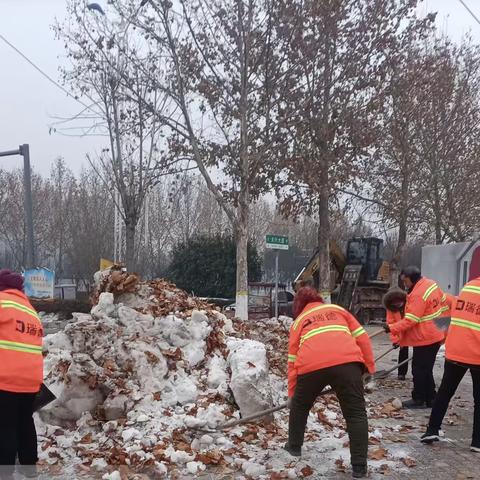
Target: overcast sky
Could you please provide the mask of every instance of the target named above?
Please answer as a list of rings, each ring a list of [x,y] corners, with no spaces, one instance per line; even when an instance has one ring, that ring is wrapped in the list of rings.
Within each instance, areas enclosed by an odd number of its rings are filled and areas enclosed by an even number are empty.
[[[90,137],[80,138],[65,137],[59,134],[49,134],[49,125],[54,121],[52,116],[69,116],[77,113],[82,107],[43,77],[30,65],[0,39],[0,151],[15,149],[22,143],[30,143],[32,163],[35,169],[45,174],[49,172],[52,161],[59,156],[64,157],[69,166],[77,173],[85,162],[85,155],[89,153],[93,154],[100,149],[104,140]],[[65,0],[0,0],[0,34],[5,37],[54,79],[59,80],[58,66],[65,61],[62,43],[55,39],[51,27],[55,17],[62,19],[65,15]],[[438,24],[441,29],[457,40],[469,30],[480,42],[480,26],[465,9],[458,0],[427,0],[421,10],[438,11]],[[20,157],[0,158],[0,167],[9,168],[19,165]],[[480,0],[465,0],[472,10],[480,17]],[[102,4],[107,0],[95,0]]]

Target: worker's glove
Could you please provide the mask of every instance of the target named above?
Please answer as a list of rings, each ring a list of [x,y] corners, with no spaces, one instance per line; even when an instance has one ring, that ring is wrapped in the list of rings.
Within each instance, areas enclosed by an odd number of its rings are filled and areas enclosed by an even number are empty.
[[[390,328],[388,324],[386,322],[383,326],[383,328],[386,333],[390,333]]]
[[[400,347],[398,343],[394,343],[393,346],[394,349],[398,349]]]
[[[290,409],[292,405],[292,397],[289,397],[287,401],[287,408]]]

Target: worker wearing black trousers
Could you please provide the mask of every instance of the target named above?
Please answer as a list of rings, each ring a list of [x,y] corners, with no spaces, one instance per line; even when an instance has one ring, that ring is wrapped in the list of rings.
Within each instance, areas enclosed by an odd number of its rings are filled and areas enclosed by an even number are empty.
[[[480,365],[469,365],[445,360],[445,365],[443,378],[434,402],[428,426],[427,433],[422,436],[422,442],[426,443],[430,443],[439,439],[439,432],[450,401],[467,371],[470,370],[473,383],[474,411],[473,429],[471,449],[480,454]]]
[[[400,347],[399,350],[398,359],[398,363],[400,364],[409,358],[409,348],[407,347]],[[408,363],[405,363],[398,368],[398,379],[401,380],[405,380],[405,378],[408,372]]]
[[[304,444],[304,435],[309,412],[318,396],[326,386],[330,385],[336,394],[344,417],[346,421],[350,444],[351,461],[352,465],[364,465],[367,457],[368,445],[368,423],[365,404],[363,378],[364,366],[359,363],[347,363],[304,374],[297,377],[297,385],[291,403],[289,423],[289,445],[299,448]]]
[[[431,407],[435,398],[436,392],[435,388],[436,388],[433,374],[433,370],[437,354],[441,346],[442,342],[441,342],[430,345],[415,347],[413,349],[412,370],[414,387],[412,393],[412,399],[418,401],[424,401],[427,407]]]
[[[17,456],[20,464],[23,466],[23,471],[26,475],[29,469],[27,467],[32,465],[31,471],[35,472],[34,465],[38,462],[37,449],[37,439],[33,416],[33,406],[36,394],[24,393],[16,393],[0,391],[0,480],[13,478],[14,468]]]

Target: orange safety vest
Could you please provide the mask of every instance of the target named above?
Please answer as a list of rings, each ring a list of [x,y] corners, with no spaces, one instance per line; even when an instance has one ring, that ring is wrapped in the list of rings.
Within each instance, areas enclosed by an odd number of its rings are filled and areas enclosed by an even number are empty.
[[[33,393],[38,392],[43,381],[43,363],[42,346],[43,330],[41,322],[37,313],[30,303],[27,297],[19,290],[9,289],[0,292],[0,390],[18,393]]]
[[[288,360],[288,383],[289,397],[293,396],[298,375],[337,365],[353,362],[364,363],[371,374],[375,371],[374,358],[370,340],[366,332],[353,315],[338,305],[314,302],[306,305],[303,311],[295,320],[290,329]]]
[[[457,299],[454,310],[451,313],[451,321],[447,336],[445,347],[446,351],[445,355],[448,360],[475,365],[480,365],[480,277],[469,282],[465,285]]]
[[[444,295],[439,286],[432,280],[425,278],[421,278],[415,285],[413,289],[407,296],[404,318],[400,321],[390,325],[390,330],[393,335],[399,338],[400,345],[405,346],[425,346],[440,342],[444,340],[444,333],[435,326],[433,319],[444,316],[448,308],[445,302]]]

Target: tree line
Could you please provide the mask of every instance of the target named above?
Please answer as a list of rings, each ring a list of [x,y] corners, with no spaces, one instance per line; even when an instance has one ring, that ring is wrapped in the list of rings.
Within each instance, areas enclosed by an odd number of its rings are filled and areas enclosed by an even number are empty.
[[[410,238],[438,243],[470,239],[478,229],[479,192],[477,163],[479,116],[479,47],[468,38],[456,45],[435,29],[435,13],[419,16],[417,0],[214,0],[143,0],[110,0],[102,12],[88,10],[87,2],[74,0],[68,2],[68,20],[54,26],[58,38],[63,42],[71,65],[63,70],[63,82],[89,106],[70,121],[84,134],[105,134],[106,148],[89,156],[90,166],[102,183],[110,187],[112,200],[121,210],[126,229],[126,264],[136,266],[140,249],[137,244],[147,197],[175,178],[195,169],[216,205],[215,216],[202,217],[203,223],[225,221],[236,241],[237,315],[246,317],[248,272],[247,249],[256,204],[266,194],[275,194],[281,214],[290,219],[312,218],[316,226],[315,242],[320,255],[320,288],[327,292],[330,286],[328,240],[335,236],[333,220],[337,212],[350,209],[368,220],[389,239],[395,239],[392,273],[399,267]],[[172,209],[159,210],[157,221],[166,225]],[[174,215],[196,215],[179,206]],[[61,121],[52,130],[61,134]]]

